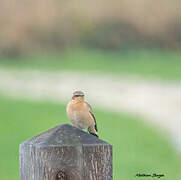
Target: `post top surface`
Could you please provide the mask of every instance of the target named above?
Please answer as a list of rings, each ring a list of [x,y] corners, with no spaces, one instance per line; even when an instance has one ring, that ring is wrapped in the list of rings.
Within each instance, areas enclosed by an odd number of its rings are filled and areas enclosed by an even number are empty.
[[[22,143],[21,145],[25,145],[44,146],[57,146],[57,147],[61,146],[65,146],[88,145],[109,145],[108,143],[98,138],[79,129],[71,125],[67,124],[62,124],[64,125],[55,126],[57,127],[51,129],[36,136]]]

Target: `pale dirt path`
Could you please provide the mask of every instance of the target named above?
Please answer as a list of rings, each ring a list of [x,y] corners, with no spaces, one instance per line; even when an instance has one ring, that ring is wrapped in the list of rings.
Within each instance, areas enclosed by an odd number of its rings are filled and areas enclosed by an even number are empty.
[[[10,96],[28,98],[36,100],[48,100],[56,102],[67,103],[71,95],[74,90],[84,90],[90,103],[94,106],[101,108],[105,108],[112,111],[135,113],[135,115],[140,115],[157,126],[164,127],[161,129],[168,131],[175,142],[181,147],[181,82],[167,82],[148,80],[144,80],[140,78],[133,77],[125,78],[126,77],[107,76],[102,74],[94,73],[90,74],[70,72],[50,72],[28,71],[14,71],[4,70],[0,69],[0,93]]]

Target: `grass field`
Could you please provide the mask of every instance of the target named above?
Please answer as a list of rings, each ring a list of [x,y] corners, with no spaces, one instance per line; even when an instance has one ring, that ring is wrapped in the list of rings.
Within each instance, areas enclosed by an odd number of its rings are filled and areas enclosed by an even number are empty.
[[[56,54],[46,54],[39,56],[37,55],[35,56],[10,60],[11,59],[0,58],[0,68],[6,67],[7,68],[31,69],[52,70],[63,70],[86,71],[96,71],[101,72],[121,75],[128,74],[128,75],[135,74],[140,75],[146,77],[152,77],[164,79],[168,80],[172,80],[181,79],[181,69],[180,71],[181,63],[181,52],[177,51],[150,50],[146,50],[132,51],[125,50],[114,52],[87,50],[70,50],[62,53]]]
[[[149,174],[156,173],[165,175],[164,180],[181,180],[181,165],[180,157],[174,150],[166,137],[165,137],[156,130],[143,123],[138,118],[123,114],[119,114],[108,112],[104,112],[97,109],[94,110],[98,125],[100,138],[108,142],[113,145],[114,155],[113,153],[114,161],[114,180],[133,180],[137,179],[148,180],[148,178],[144,178],[134,177],[138,173],[147,173]],[[0,179],[5,180],[18,180],[19,178],[18,168],[19,164],[18,153],[19,144],[27,139],[55,126],[59,124],[68,123],[65,111],[65,105],[60,105],[47,102],[32,102],[21,100],[10,99],[2,96],[0,96],[0,140],[1,144],[0,153]]]
[[[134,177],[138,173],[145,173],[149,174],[156,173],[165,175],[164,180],[181,180],[181,157],[174,149],[167,138],[156,129],[146,124],[137,117],[119,113],[106,112],[96,109],[95,112],[98,124],[100,138],[108,142],[113,145],[114,155],[114,180],[133,180],[137,179],[148,180],[148,178],[138,177]],[[51,70],[56,71],[60,70],[87,71],[96,71],[109,74],[126,75],[136,74],[144,77],[159,78],[169,80],[181,80],[181,52],[169,52],[157,50],[127,51],[111,52],[84,50],[75,50],[57,54],[50,54],[42,56],[35,56],[10,60],[11,59],[0,58],[0,68],[14,68],[22,70],[28,69]],[[19,165],[18,152],[19,144],[27,139],[55,126],[59,124],[68,123],[65,111],[65,105],[60,105],[47,102],[32,102],[24,100],[17,100],[5,97],[0,95],[0,140],[1,144],[0,153],[0,179],[7,180],[11,179],[15,180],[19,179]]]

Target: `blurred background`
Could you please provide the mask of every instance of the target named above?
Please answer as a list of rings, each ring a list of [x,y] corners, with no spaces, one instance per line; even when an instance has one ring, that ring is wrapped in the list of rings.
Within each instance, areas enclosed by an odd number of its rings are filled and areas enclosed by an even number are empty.
[[[100,138],[113,145],[114,179],[135,180],[137,173],[154,174],[164,174],[163,180],[181,180],[181,158],[180,154],[181,148],[181,93],[181,13],[180,8],[181,4],[179,0],[165,0],[155,1],[135,0],[89,1],[78,0],[64,1],[37,0],[36,2],[14,0],[10,1],[0,0],[0,7],[0,124],[0,140],[1,144],[0,153],[0,179],[7,180],[12,179],[19,180],[19,144],[28,139],[59,124],[69,123],[65,110],[67,104],[75,90],[83,90],[86,95],[86,100],[92,105],[97,121]]]

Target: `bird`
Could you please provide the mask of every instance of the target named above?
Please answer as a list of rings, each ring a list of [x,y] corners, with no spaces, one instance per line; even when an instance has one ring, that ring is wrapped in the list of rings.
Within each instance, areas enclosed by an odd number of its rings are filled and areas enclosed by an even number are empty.
[[[98,137],[98,131],[95,117],[92,110],[91,106],[84,100],[84,96],[85,96],[83,92],[81,91],[75,91],[73,94],[72,98],[68,104],[67,105],[66,109],[67,115],[69,119],[72,123],[75,126],[80,129],[88,129],[88,132],[93,135],[97,137]]]

